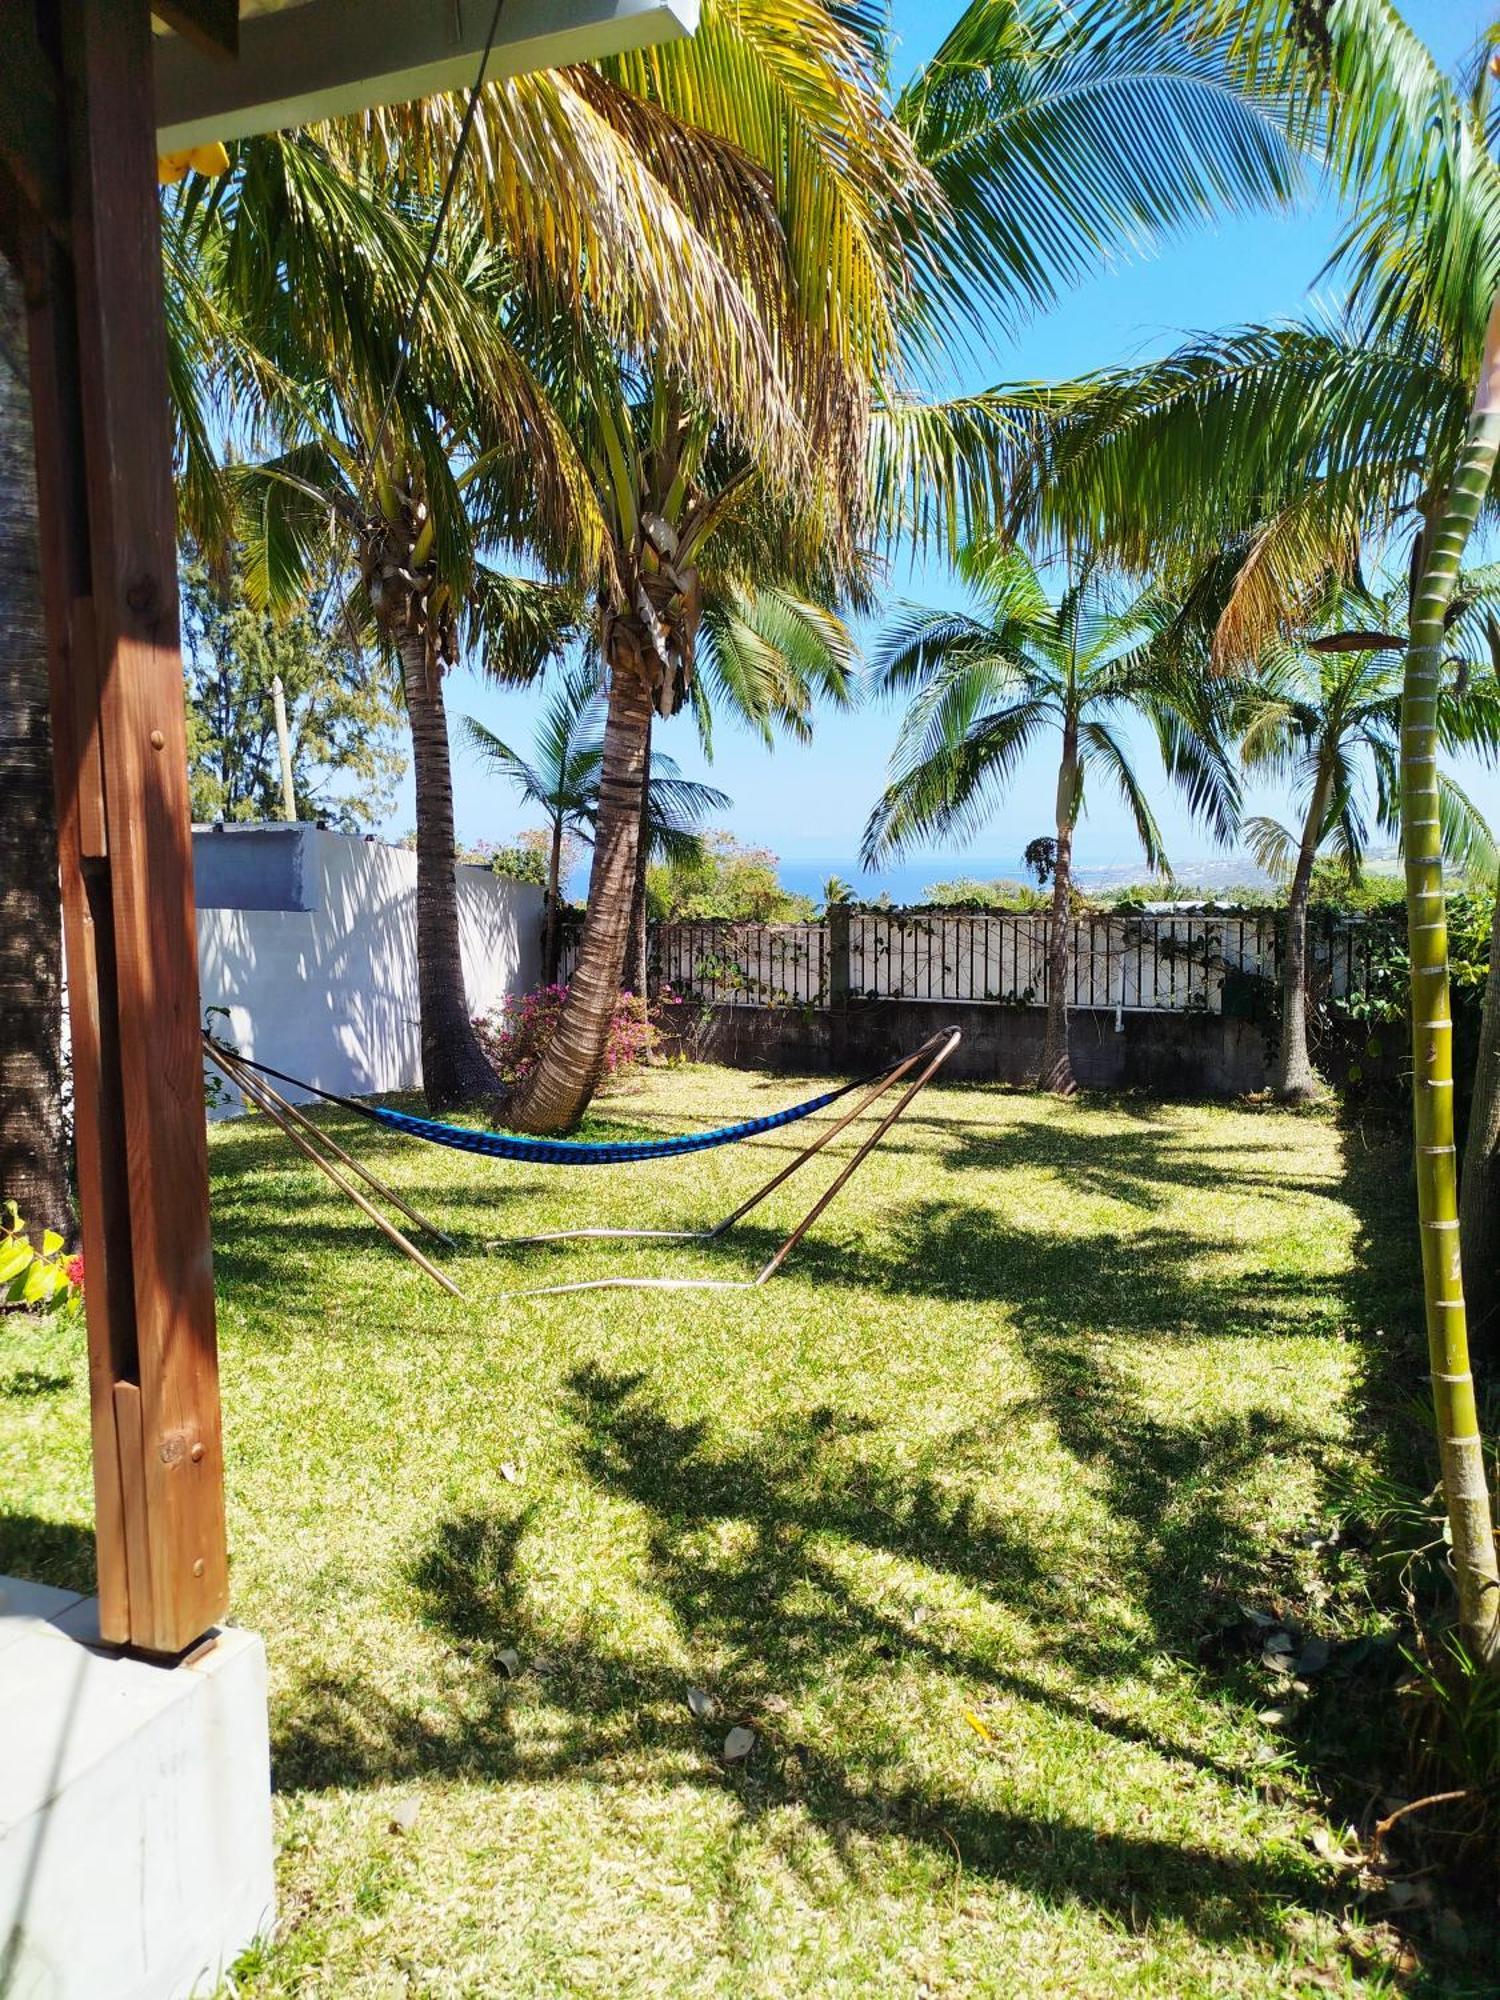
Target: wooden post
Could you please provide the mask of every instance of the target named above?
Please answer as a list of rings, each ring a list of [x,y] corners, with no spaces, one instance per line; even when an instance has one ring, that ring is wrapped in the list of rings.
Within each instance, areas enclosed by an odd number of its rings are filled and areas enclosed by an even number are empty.
[[[227,1572],[191,850],[153,115],[150,19],[146,0],[38,0],[39,41],[55,69],[67,132],[67,211],[50,231],[36,212],[23,227],[44,587],[47,605],[92,1401],[101,1635],[162,1656],[182,1652],[225,1612]]]

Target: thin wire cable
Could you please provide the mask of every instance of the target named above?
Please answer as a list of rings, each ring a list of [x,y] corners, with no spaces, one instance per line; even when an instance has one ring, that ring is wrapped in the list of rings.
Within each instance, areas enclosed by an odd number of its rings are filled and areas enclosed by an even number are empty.
[[[425,297],[472,127],[505,2],[496,0],[474,83],[471,87],[417,287],[400,338],[396,368],[384,402],[359,489],[357,510],[362,517],[368,499],[370,483],[384,443],[411,349],[411,341]]]

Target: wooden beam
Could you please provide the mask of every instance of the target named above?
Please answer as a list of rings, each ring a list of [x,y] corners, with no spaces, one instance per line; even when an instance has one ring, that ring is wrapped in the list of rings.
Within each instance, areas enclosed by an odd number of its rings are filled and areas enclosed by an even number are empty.
[[[129,1293],[129,1221],[122,1187],[106,1170],[119,1151],[118,1065],[113,1058],[114,1023],[104,1017],[110,985],[99,964],[109,933],[107,910],[96,926],[85,871],[103,858],[103,775],[91,716],[96,710],[97,657],[94,647],[72,275],[65,253],[33,212],[24,240],[23,274],[27,291],[29,368],[36,449],[41,572],[48,634],[51,720],[70,1022],[77,1184],[86,1266],[97,1573],[101,1634],[113,1642],[129,1641],[130,1613],[120,1455],[116,1430],[116,1329],[122,1346],[134,1321]]]
[[[238,63],[216,63],[178,36],[157,36],[154,50],[158,149],[164,156],[205,144],[313,122],[472,84],[493,16],[493,0],[300,0],[298,5],[244,18]],[[699,0],[506,0],[487,74],[498,77],[595,58],[681,37],[696,26]]]
[[[239,0],[151,0],[151,11],[163,22],[212,58],[235,58],[239,51]]]
[[[101,1634],[154,1654],[179,1654],[224,1614],[227,1580],[184,716],[154,138],[149,111],[150,25],[147,0],[43,0],[43,28],[57,30],[70,141],[71,212],[67,252],[34,227],[28,269],[40,519],[50,643],[94,1433]]]
[[[27,199],[51,225],[60,224],[67,211],[67,135],[57,71],[42,46],[30,6],[10,7],[4,13],[4,40],[0,47],[0,158]]]

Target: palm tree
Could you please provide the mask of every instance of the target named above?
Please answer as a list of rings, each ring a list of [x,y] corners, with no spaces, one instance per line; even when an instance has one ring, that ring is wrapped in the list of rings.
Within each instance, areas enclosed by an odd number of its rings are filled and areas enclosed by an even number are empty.
[[[317,140],[284,136],[245,142],[212,199],[179,203],[166,231],[179,352],[199,362],[178,396],[189,512],[208,516],[199,532],[237,538],[251,604],[276,610],[303,609],[313,593],[339,588],[351,629],[385,647],[398,659],[411,730],[417,814],[417,943],[423,1086],[434,1109],[496,1094],[499,1086],[474,1034],[465,1000],[459,942],[451,772],[442,678],[465,645],[487,654],[494,672],[522,677],[536,670],[573,614],[567,595],[505,577],[480,554],[526,538],[560,561],[575,563],[597,545],[587,488],[556,416],[504,330],[515,276],[476,231],[455,221],[428,279],[422,322],[400,369],[402,324],[426,257],[428,218],[368,176],[353,178]],[[220,477],[191,439],[208,428],[201,406],[204,384],[248,413],[240,424],[267,454]],[[517,466],[527,466],[527,512],[517,513]]]
[[[1471,1656],[1500,1667],[1500,1574],[1470,1367],[1464,1283],[1448,1249],[1458,1210],[1436,744],[1444,655],[1465,546],[1478,523],[1495,515],[1492,475],[1500,420],[1500,175],[1488,65],[1467,89],[1454,88],[1388,0],[1159,0],[1159,9],[1229,35],[1241,85],[1287,104],[1299,129],[1318,129],[1331,180],[1353,207],[1335,264],[1349,275],[1348,312],[1334,326],[1251,330],[1225,340],[1200,340],[1169,361],[1039,397],[999,396],[1014,438],[1035,422],[1014,463],[1031,468],[1020,516],[1160,563],[1175,539],[1195,556],[1257,526],[1222,645],[1225,656],[1252,657],[1282,618],[1295,621],[1328,570],[1355,581],[1364,543],[1404,543],[1409,584],[1399,761],[1412,958],[1413,1092],[1425,1295],[1436,1421],[1463,1641]],[[1483,1205],[1500,1194],[1500,1004],[1487,1008],[1480,1075],[1490,1095],[1474,1105],[1463,1268],[1471,1281],[1485,1285]]]
[[[608,350],[575,346],[560,357],[548,381],[593,482],[596,505],[607,531],[600,581],[597,635],[606,688],[599,813],[587,908],[577,963],[553,1041],[507,1110],[519,1129],[550,1131],[572,1124],[593,1093],[632,935],[636,934],[643,796],[654,718],[668,718],[692,702],[702,631],[707,626],[705,651],[736,672],[747,644],[766,654],[767,641],[754,627],[779,610],[770,600],[757,605],[754,581],[758,568],[815,603],[838,595],[840,569],[858,561],[849,540],[848,489],[835,490],[826,465],[796,498],[781,492],[732,433],[671,377],[623,369]],[[793,621],[802,640],[814,627],[805,615]],[[834,447],[831,431],[813,441],[820,453]]]
[[[1221,839],[1234,825],[1235,787],[1208,699],[1156,643],[1166,615],[1152,598],[1120,603],[1095,574],[1074,578],[1054,606],[1031,562],[1014,546],[985,542],[964,550],[959,569],[976,598],[975,615],[908,606],[881,636],[873,672],[886,693],[912,692],[892,762],[892,778],[865,827],[863,861],[870,867],[928,835],[971,837],[985,824],[1027,754],[1042,737],[1055,733],[1059,748],[1049,934],[1047,1023],[1038,1087],[1066,1095],[1075,1089],[1068,1043],[1068,984],[1071,966],[1073,842],[1091,772],[1111,782],[1125,802],[1149,866],[1166,865],[1161,831],[1119,725],[1133,715],[1145,717],[1156,733],[1166,771]]]
[[[1165,232],[1229,199],[1279,200],[1296,178],[1280,123],[1224,87],[1222,37],[1192,41],[1163,26],[1149,54],[1118,9],[1096,8],[1082,21],[1056,0],[1026,0],[1014,10],[975,0],[927,72],[894,104],[886,102],[884,33],[872,10],[822,8],[810,0],[758,0],[758,5],[710,5],[693,40],[617,59],[605,69],[657,115],[706,126],[760,168],[777,239],[759,238],[747,261],[807,433],[806,464],[786,526],[805,545],[798,583],[833,567],[833,603],[859,545],[871,535],[980,518],[996,497],[993,427],[941,406],[912,406],[892,385],[983,304],[1025,311],[1096,260],[1103,242]],[[598,467],[601,510],[612,523],[600,636],[609,678],[605,795],[579,966],[555,1041],[509,1113],[524,1128],[555,1131],[575,1120],[593,1089],[631,925],[618,908],[638,877],[639,807],[652,713],[671,714],[691,686],[701,610],[699,563],[764,482],[765,465],[735,450],[699,404],[659,368],[624,398],[591,380],[585,452]]]
[[[471,748],[481,754],[496,774],[508,780],[522,800],[546,814],[549,846],[543,979],[555,984],[559,966],[560,869],[565,839],[572,832],[591,844],[599,810],[604,703],[597,661],[585,655],[562,676],[535,733],[529,759],[473,718],[464,718],[464,734]],[[697,850],[693,828],[711,813],[727,809],[733,801],[717,789],[684,779],[672,759],[655,753],[647,782],[646,850],[660,855]]]
[[[253,140],[235,148],[230,173],[212,187],[190,182],[169,216],[167,254],[184,512],[207,548],[219,548],[235,526],[252,549],[251,592],[270,604],[295,602],[323,560],[328,528],[361,575],[360,607],[400,657],[412,724],[418,797],[419,945],[425,1087],[433,1104],[452,1104],[495,1087],[469,1023],[458,976],[447,743],[441,684],[464,621],[475,640],[496,592],[475,561],[480,544],[523,543],[569,577],[599,563],[593,492],[502,325],[522,283],[547,325],[587,313],[592,333],[623,355],[638,350],[706,390],[741,448],[782,478],[803,462],[802,422],[782,365],[784,301],[791,297],[760,172],[710,131],[686,124],[591,70],[491,85],[481,115],[507,171],[468,186],[465,212],[449,228],[408,353],[402,346],[426,247],[431,191],[454,141],[452,106],[440,99],[310,138]],[[238,490],[252,504],[233,520],[217,476],[204,386],[281,447]],[[853,194],[836,203],[831,235],[854,284],[864,282],[873,246],[846,240]],[[804,146],[786,198],[828,180],[835,140]],[[887,303],[872,289],[875,333],[859,300],[837,325],[838,343],[879,337]],[[780,61],[784,131],[803,114],[798,65]]]
[[[71,1234],[68,1166],[64,1119],[62,1029],[62,947],[50,741],[48,660],[41,599],[24,309],[20,283],[7,262],[0,257],[0,476],[9,499],[0,556],[0,1197],[14,1200],[32,1227]]]
[[[1259,865],[1289,883],[1282,975],[1282,1020],[1273,1089],[1287,1103],[1307,1102],[1321,1089],[1306,1046],[1307,916],[1314,864],[1325,847],[1357,878],[1369,837],[1366,775],[1374,778],[1375,822],[1391,835],[1400,831],[1400,791],[1398,773],[1402,640],[1386,631],[1393,607],[1334,583],[1327,591],[1312,635],[1276,640],[1262,653],[1254,678],[1236,702],[1235,724],[1246,771],[1282,781],[1302,810],[1295,830],[1267,816],[1248,819],[1242,828]],[[1451,659],[1438,715],[1444,745],[1500,743],[1500,694],[1471,682],[1468,663]],[[1487,828],[1452,778],[1440,773],[1445,850],[1465,866],[1495,868],[1496,856]]]

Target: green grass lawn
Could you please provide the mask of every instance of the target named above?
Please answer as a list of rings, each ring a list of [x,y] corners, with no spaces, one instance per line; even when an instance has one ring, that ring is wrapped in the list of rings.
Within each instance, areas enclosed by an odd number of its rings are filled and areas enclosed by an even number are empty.
[[[1234,1638],[1248,1604],[1346,1638],[1375,1629],[1356,1557],[1315,1547],[1346,1469],[1378,1451],[1397,1399],[1417,1391],[1406,1156],[1396,1142],[1315,1116],[949,1087],[926,1095],[769,1289],[743,1293],[605,1292],[517,1301],[516,1285],[622,1269],[751,1273],[804,1199],[795,1181],[735,1241],[710,1251],[613,1245],[490,1255],[487,1238],[589,1221],[667,1226],[716,1220],[813,1128],[678,1162],[570,1173],[498,1165],[388,1137],[341,1113],[329,1125],[459,1237],[460,1306],[401,1261],[258,1120],[215,1130],[212,1151],[235,1616],[264,1634],[270,1655],[282,1934],[239,1968],[239,1991],[258,1995],[1189,1995],[1493,1991],[1491,1974],[1460,1956],[1398,1978],[1375,1920],[1320,1848],[1381,1782],[1360,1729],[1361,1672],[1335,1665],[1301,1697],[1290,1729],[1263,1721],[1272,1677]],[[71,1584],[89,1580],[86,1384],[78,1331],[5,1322],[0,1333],[0,1567]],[[654,1074],[641,1094],[605,1104],[591,1130],[666,1131],[773,1108],[808,1092],[802,1082],[701,1068]],[[756,1732],[747,1763],[720,1756],[731,1725]],[[713,1695],[713,1719],[689,1712],[688,1688]]]

